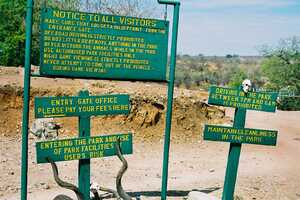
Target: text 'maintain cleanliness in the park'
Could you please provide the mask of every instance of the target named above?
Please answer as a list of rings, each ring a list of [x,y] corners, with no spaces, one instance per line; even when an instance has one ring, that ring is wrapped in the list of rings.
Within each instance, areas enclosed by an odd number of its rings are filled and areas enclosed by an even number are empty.
[[[254,144],[267,145],[274,146],[276,145],[277,135],[277,131],[268,130],[250,129],[245,128],[241,129],[237,128],[223,126],[205,125],[204,134],[204,140],[219,141],[235,143],[243,143]]]
[[[49,158],[54,161],[63,161],[74,160],[95,158],[111,156],[116,155],[115,148],[115,144],[119,138],[121,148],[122,150],[122,154],[132,154],[133,149],[132,144],[132,134],[119,134],[117,135],[109,135],[90,137],[82,137],[70,139],[57,140],[45,141],[36,143],[37,163],[44,163],[48,162],[45,158]]]
[[[86,115],[84,116],[110,115],[125,114],[129,114],[130,110],[130,106],[129,95],[121,94],[116,95],[92,96],[88,96],[84,97],[82,96],[70,97],[66,96],[58,97],[60,96],[54,97],[35,97],[35,117],[38,118],[66,117],[77,116],[81,116]]]
[[[86,13],[45,8],[42,11],[41,38],[41,75],[52,76],[63,76],[89,78],[127,79],[150,80],[166,80],[166,73],[168,44],[169,22],[164,20],[137,18],[133,17],[109,15]]]

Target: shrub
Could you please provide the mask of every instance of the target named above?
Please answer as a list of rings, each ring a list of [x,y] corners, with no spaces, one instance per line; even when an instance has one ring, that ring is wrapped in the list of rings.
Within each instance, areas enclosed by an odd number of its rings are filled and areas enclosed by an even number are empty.
[[[284,97],[281,99],[280,100],[278,105],[278,109],[288,111],[300,111],[300,96],[294,96],[292,97]]]

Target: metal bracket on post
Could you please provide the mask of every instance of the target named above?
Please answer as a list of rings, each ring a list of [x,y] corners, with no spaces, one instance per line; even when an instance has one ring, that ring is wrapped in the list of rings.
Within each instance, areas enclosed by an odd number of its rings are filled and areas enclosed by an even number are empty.
[[[169,78],[168,87],[168,101],[167,105],[166,124],[165,132],[164,145],[163,163],[162,180],[162,185],[161,200],[166,200],[167,196],[168,173],[169,154],[170,144],[171,125],[172,115],[173,98],[174,88],[175,71],[176,65],[177,45],[178,29],[179,19],[180,1],[178,0],[158,0],[158,3],[162,4],[173,5],[174,7],[173,16],[172,39],[171,49],[170,64]]]
[[[180,5],[180,1],[178,0],[158,0],[158,3],[161,4],[176,5]]]

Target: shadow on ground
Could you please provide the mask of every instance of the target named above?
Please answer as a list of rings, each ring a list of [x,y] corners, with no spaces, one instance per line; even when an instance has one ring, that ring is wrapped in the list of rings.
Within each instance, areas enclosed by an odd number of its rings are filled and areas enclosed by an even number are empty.
[[[170,197],[184,197],[188,196],[189,192],[194,191],[202,192],[205,193],[209,194],[210,193],[218,190],[222,188],[220,187],[211,187],[213,188],[209,188],[198,190],[200,189],[186,190],[170,190],[167,192],[167,196]],[[160,197],[161,195],[161,191],[139,191],[137,192],[128,192],[127,194],[132,197],[138,199],[140,199],[141,196],[152,197]],[[110,198],[112,197],[106,197],[108,198],[103,197],[106,199]]]

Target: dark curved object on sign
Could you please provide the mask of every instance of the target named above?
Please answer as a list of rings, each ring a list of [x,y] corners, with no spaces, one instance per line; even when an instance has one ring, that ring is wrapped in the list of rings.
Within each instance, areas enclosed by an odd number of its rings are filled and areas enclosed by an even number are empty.
[[[120,197],[125,200],[132,200],[131,196],[128,195],[124,190],[122,186],[122,178],[128,167],[128,163],[127,162],[122,154],[120,144],[120,140],[119,138],[115,144],[116,153],[118,157],[122,163],[122,166],[117,175],[116,179],[116,183],[117,191]]]
[[[57,165],[56,165],[54,161],[48,157],[45,159],[51,164],[54,176],[54,178],[57,184],[62,187],[66,189],[72,190],[76,194],[77,198],[77,200],[84,200],[83,195],[79,190],[80,189],[76,186],[72,184],[65,182],[59,178]],[[54,200],[73,200],[73,199],[65,195],[59,195],[55,197]]]

